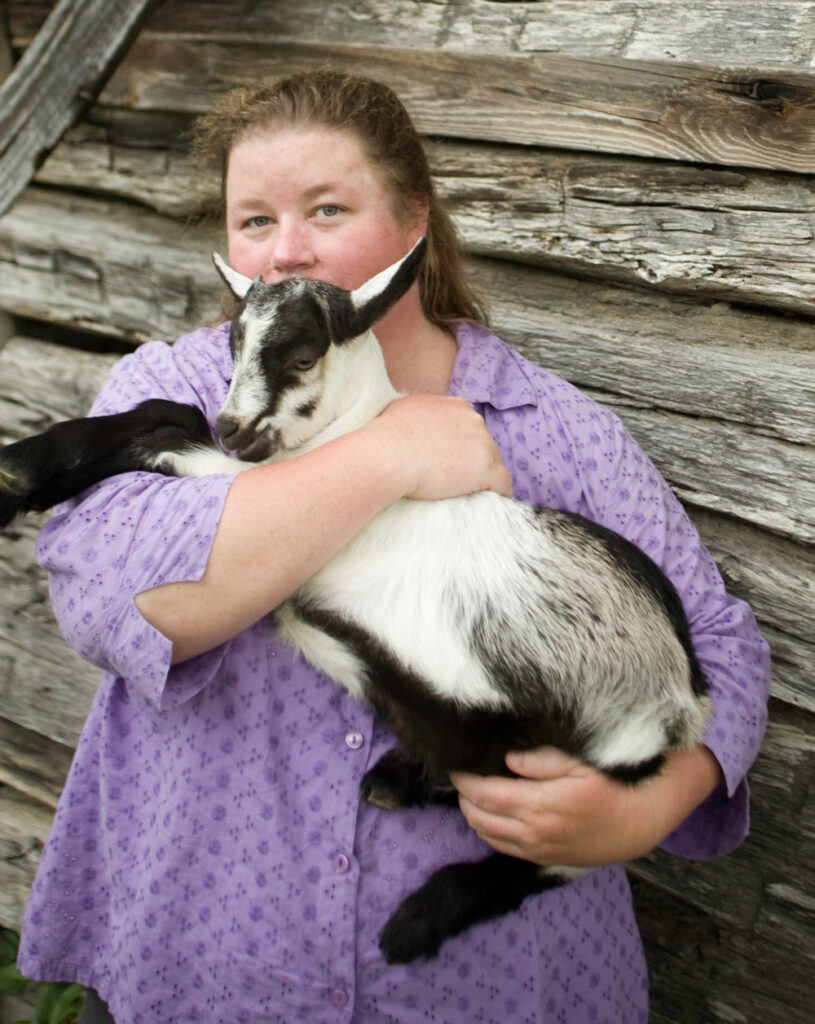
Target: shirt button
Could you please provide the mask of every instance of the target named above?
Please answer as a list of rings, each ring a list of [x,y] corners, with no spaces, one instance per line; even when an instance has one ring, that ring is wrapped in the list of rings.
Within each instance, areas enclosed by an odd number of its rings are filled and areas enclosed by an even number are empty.
[[[347,1004],[349,998],[347,992],[341,989],[336,989],[331,992],[330,998],[333,1004],[338,1007],[342,1007]]]
[[[333,860],[333,864],[334,868],[337,873],[344,873],[348,871],[350,867],[350,859],[344,854],[340,853],[335,856]]]
[[[346,744],[350,749],[355,750],[359,749],[363,746],[364,738],[360,732],[356,731],[347,732],[345,739]]]

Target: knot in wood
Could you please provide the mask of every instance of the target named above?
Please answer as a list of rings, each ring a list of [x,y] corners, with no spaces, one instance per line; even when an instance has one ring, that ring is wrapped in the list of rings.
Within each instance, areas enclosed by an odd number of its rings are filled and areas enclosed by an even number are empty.
[[[763,79],[758,79],[748,83],[747,95],[752,99],[756,99],[763,108],[781,118],[786,118],[797,108],[809,106],[815,106],[815,90],[790,83]]]

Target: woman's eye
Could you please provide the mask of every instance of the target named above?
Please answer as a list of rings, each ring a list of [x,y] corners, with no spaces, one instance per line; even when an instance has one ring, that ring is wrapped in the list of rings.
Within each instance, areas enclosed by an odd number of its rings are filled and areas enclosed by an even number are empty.
[[[335,217],[340,211],[340,207],[333,204],[325,204],[319,208],[320,214],[325,217]]]
[[[265,216],[260,215],[251,218],[246,222],[247,226],[255,228],[258,227],[264,227],[270,223],[270,218]]]

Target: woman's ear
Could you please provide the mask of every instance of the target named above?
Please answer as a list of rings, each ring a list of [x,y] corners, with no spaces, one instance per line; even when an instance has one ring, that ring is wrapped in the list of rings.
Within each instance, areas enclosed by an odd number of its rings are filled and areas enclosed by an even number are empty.
[[[427,237],[428,225],[430,213],[430,202],[428,196],[417,195],[407,200],[405,210],[409,243],[412,247],[418,242],[420,238]]]

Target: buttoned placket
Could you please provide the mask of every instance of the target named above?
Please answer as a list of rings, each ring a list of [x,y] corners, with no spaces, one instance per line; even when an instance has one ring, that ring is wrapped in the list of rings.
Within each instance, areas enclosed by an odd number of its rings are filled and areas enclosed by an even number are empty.
[[[327,991],[328,1002],[339,1012],[338,1019],[344,1020],[352,1010],[352,996],[354,981],[353,977],[344,978],[338,973],[333,980],[333,985]],[[360,774],[365,770],[369,741],[361,730],[350,723],[341,739],[347,751],[358,754],[360,758],[359,769]],[[350,850],[337,849],[331,857],[331,866],[335,876],[347,876],[350,882],[354,865]]]

